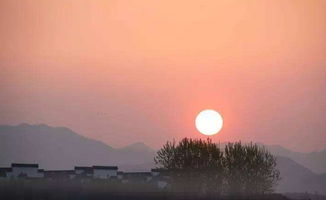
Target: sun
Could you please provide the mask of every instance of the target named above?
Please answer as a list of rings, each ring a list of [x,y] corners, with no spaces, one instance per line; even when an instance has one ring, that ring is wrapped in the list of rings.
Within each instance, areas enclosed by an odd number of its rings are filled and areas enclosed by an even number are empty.
[[[197,116],[195,120],[195,125],[198,131],[203,134],[208,136],[217,134],[222,128],[223,124],[223,119],[221,115],[216,111],[211,109],[205,109],[207,110],[202,110]]]

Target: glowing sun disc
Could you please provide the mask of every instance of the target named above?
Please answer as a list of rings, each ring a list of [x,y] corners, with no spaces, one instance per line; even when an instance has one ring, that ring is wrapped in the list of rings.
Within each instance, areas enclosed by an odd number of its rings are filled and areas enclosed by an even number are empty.
[[[222,117],[217,111],[209,109],[208,109],[201,111],[197,116],[195,120],[195,125],[198,131],[203,134],[208,136],[213,135],[217,133],[222,129],[223,123],[223,119]]]

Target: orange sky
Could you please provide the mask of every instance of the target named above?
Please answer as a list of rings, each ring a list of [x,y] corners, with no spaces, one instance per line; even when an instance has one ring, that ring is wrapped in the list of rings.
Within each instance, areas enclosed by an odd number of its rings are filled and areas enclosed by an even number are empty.
[[[0,124],[41,123],[57,126],[66,126],[86,136],[101,140],[113,146],[120,146],[141,140],[153,147],[158,147],[167,140],[189,137],[201,137],[195,130],[194,119],[197,112],[206,108],[218,109],[224,117],[225,125],[221,133],[213,137],[214,141],[230,141],[239,140],[278,144],[299,151],[319,150],[326,147],[326,98],[325,94],[326,78],[326,1],[320,0],[252,0],[248,1],[216,0],[197,1],[143,0],[66,0],[0,0]]]

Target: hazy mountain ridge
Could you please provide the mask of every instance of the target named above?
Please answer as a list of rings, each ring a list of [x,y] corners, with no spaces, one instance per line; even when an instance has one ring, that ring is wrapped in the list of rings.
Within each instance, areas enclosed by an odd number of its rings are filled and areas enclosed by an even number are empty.
[[[22,124],[17,126],[0,126],[0,166],[8,166],[14,162],[39,163],[41,168],[50,169],[71,169],[77,165],[118,165],[120,170],[133,171],[145,171],[155,167],[153,160],[155,154],[155,150],[140,142],[134,143],[122,148],[113,148],[102,142],[81,136],[69,129],[64,127],[52,127],[45,125],[34,125]],[[277,157],[278,167],[281,173],[282,179],[278,187],[278,192],[318,192],[325,195],[326,187],[326,173],[322,174],[317,174],[291,159],[292,152],[280,146],[278,153],[276,146],[267,146]]]
[[[156,151],[147,145],[141,142],[136,142],[134,143],[133,143],[124,147],[118,149],[118,150],[123,151],[133,151],[146,152],[150,152],[155,153]]]
[[[155,152],[149,150],[142,152],[142,156],[139,156],[139,152],[130,151],[123,148],[117,149],[111,147],[102,142],[87,138],[80,135],[67,128],[61,127],[50,127],[46,125],[34,125],[23,124],[16,126],[0,126],[0,165],[8,165],[13,162],[32,162],[39,163],[43,167],[49,169],[64,169],[71,168],[76,165],[91,165],[95,164],[116,165],[126,165],[147,163],[152,161]]]
[[[280,171],[281,176],[281,180],[277,187],[279,192],[308,192],[313,193],[317,192],[325,194],[326,190],[326,176],[320,175],[313,172],[309,169],[303,166],[288,158],[277,156],[277,167]]]
[[[308,168],[314,172],[319,174],[326,173],[326,149],[316,152],[318,151],[306,153],[302,153],[289,150],[279,145],[265,145],[274,155],[286,157],[290,158],[300,164]]]

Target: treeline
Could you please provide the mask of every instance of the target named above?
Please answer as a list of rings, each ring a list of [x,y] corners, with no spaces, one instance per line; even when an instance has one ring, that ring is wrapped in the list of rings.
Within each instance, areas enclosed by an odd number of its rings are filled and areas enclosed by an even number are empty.
[[[242,144],[241,142],[229,143],[222,149],[219,145],[214,143],[209,139],[206,140],[185,138],[178,143],[174,141],[166,143],[157,153],[154,159],[156,164],[159,165],[161,170],[171,177],[170,184],[171,190],[187,192],[188,193],[216,196],[227,195],[234,196],[245,195],[259,195],[272,193],[280,177],[280,173],[276,168],[276,158],[269,152],[265,148],[252,143],[248,144]]]

